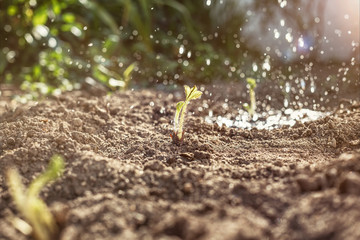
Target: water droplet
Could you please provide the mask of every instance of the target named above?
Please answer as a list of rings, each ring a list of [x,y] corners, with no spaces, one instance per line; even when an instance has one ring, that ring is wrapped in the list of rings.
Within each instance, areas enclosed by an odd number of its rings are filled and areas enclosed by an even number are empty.
[[[278,0],[279,3],[281,8],[283,8],[287,5],[287,1],[285,0]]]
[[[256,72],[258,69],[258,67],[256,63],[253,63],[252,67],[254,72]]]
[[[274,38],[277,39],[280,37],[280,32],[276,29],[274,29]]]
[[[285,86],[285,90],[288,94],[290,92],[291,86],[289,82],[286,82]]]
[[[289,104],[288,99],[285,98],[284,101],[284,107],[287,108]]]
[[[270,58],[271,57],[267,56],[262,66],[262,68],[263,70],[270,71],[271,67],[270,62]]]
[[[300,48],[304,48],[305,47],[305,43],[303,38],[301,36],[298,40],[298,45]]]
[[[285,36],[285,38],[289,43],[293,41],[293,37],[291,33],[287,33]]]
[[[185,52],[185,48],[184,45],[181,45],[179,48],[179,54],[181,55]]]
[[[310,85],[310,89],[311,93],[314,93],[316,89],[316,87],[314,83],[314,81],[311,81]]]
[[[27,33],[24,35],[25,40],[30,44],[32,44],[34,40],[31,34]]]
[[[80,37],[82,35],[82,31],[77,27],[76,26],[72,26],[70,30],[72,34],[73,33],[75,36]]]
[[[283,26],[285,26],[285,20],[283,19],[280,20],[280,25]]]
[[[188,51],[187,56],[189,58],[191,58],[192,52],[190,51]]]
[[[35,27],[32,32],[34,36],[37,40],[41,39],[43,37],[47,37],[49,33],[49,28],[43,25],[39,25]]]

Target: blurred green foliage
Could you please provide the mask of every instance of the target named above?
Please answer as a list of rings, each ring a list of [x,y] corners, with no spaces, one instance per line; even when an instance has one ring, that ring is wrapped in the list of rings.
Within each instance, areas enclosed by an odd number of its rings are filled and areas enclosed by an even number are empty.
[[[317,62],[320,42],[314,40],[313,51],[300,52],[306,59],[299,58],[296,62],[286,62],[283,57],[270,57],[269,53],[257,47],[250,35],[246,36],[242,31],[249,21],[249,14],[256,13],[259,18],[262,33],[271,33],[267,23],[277,21],[276,16],[282,16],[290,25],[295,37],[307,33],[313,33],[321,39],[325,31],[312,20],[316,16],[323,16],[326,2],[319,1],[304,3],[300,0],[288,1],[286,7],[279,7],[280,2],[275,0],[261,2],[255,1],[191,0],[16,0],[0,0],[0,83],[11,83],[19,85],[24,89],[38,94],[57,93],[78,87],[85,82],[97,82],[105,86],[109,90],[124,89],[135,85],[143,87],[152,86],[157,83],[169,85],[191,81],[198,84],[219,80],[244,80],[250,76],[260,81],[267,78],[280,79],[275,69],[280,69],[286,75],[288,64],[299,63],[300,68],[291,68],[296,70],[295,74],[302,75],[301,69],[306,62]],[[293,12],[293,9],[300,9],[303,3],[306,12]],[[297,41],[292,41],[287,49],[294,49]],[[290,74],[296,79],[293,69]],[[318,9],[314,12],[308,11],[313,8]],[[264,62],[269,66],[264,68]],[[359,52],[358,47],[354,54]]]
[[[205,1],[179,0],[63,0],[1,0],[0,9],[0,21],[3,25],[0,29],[0,82],[20,84],[25,89],[47,93],[60,90],[70,90],[89,76],[111,89],[126,88],[130,82],[146,86],[156,83],[170,84],[189,79],[203,82],[228,77],[230,67],[225,64],[227,57],[226,51],[232,52],[235,44],[228,44],[225,38],[232,38],[231,32],[220,36],[217,27],[211,25],[210,8],[206,6]]]

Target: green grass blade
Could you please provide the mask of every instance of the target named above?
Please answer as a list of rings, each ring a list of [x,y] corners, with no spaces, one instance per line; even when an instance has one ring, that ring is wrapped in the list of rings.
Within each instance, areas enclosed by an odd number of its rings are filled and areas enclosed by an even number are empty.
[[[118,35],[120,35],[120,30],[119,32],[118,26],[116,22],[113,18],[110,13],[107,12],[105,8],[104,8],[99,4],[98,4],[94,1],[89,0],[85,1],[79,1],[84,7],[90,10],[92,11],[90,12],[97,14],[97,15],[101,21],[109,27],[112,31],[114,33]]]

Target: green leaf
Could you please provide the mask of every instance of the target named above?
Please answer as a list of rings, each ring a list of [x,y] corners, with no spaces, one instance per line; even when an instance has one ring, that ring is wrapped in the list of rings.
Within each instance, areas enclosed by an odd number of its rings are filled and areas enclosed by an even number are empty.
[[[151,21],[149,12],[150,8],[147,2],[150,2],[147,0],[141,0],[139,4],[141,5],[139,7],[137,3],[136,2],[138,1],[126,0],[122,3],[122,4],[124,8],[123,21],[126,25],[128,23],[132,25],[132,27],[138,31],[140,36],[142,37],[142,42],[144,45],[146,49],[146,51],[151,52],[153,51],[152,46],[152,42],[150,41],[151,29]]]
[[[135,67],[135,63],[133,63],[129,65],[125,70],[123,74],[124,78],[125,79],[129,79],[130,76]]]
[[[114,71],[112,71],[104,66],[104,65],[99,64],[97,67],[100,72],[101,70],[101,72],[109,77],[112,77],[116,79],[122,79],[121,75]]]
[[[184,101],[181,101],[177,103],[176,107],[176,111],[179,112],[180,112],[185,103]]]
[[[114,34],[120,35],[120,30],[119,32],[118,26],[116,21],[113,17],[106,9],[96,2],[94,1],[79,1],[85,8],[89,9],[92,13],[96,14],[98,18],[112,30]]]
[[[64,21],[64,22],[68,23],[72,23],[75,22],[75,15],[71,13],[66,13],[62,15],[62,17]]]
[[[22,182],[21,179],[21,178],[17,170],[12,168],[8,170],[6,174],[7,178],[7,182],[9,187],[9,191],[15,202],[16,206],[20,207],[21,206],[22,206],[26,198],[25,193],[25,187]]]
[[[55,14],[55,15],[59,15],[61,12],[61,7],[58,1],[56,0],[52,0],[52,9]]]
[[[118,35],[110,34],[103,45],[103,49],[104,47],[106,50],[106,54],[108,54],[108,56],[112,56],[111,54],[116,50],[119,45],[120,39]]]
[[[34,15],[32,21],[32,22],[34,26],[43,25],[47,22],[47,17],[48,19],[47,12],[47,5],[45,5],[35,10]]]
[[[145,23],[151,23],[151,19],[150,12],[151,14],[149,3],[152,1],[144,0],[139,0],[140,4]]]
[[[189,86],[185,85],[184,88],[185,88],[186,100],[188,101],[190,100],[199,98],[202,94],[202,92],[197,90],[196,84],[194,87],[190,88]]]
[[[17,6],[13,5],[12,5],[8,7],[7,12],[9,16],[13,16],[17,14],[16,13],[18,12],[18,10]]]
[[[40,78],[41,72],[41,66],[39,65],[35,65],[33,68],[33,79],[37,79],[36,80]]]
[[[194,41],[197,42],[199,42],[199,36],[197,32],[195,31],[193,21],[191,14],[184,4],[183,5],[180,1],[172,0],[152,0],[157,4],[162,5],[166,5],[180,13],[183,19],[183,22],[186,27],[186,30]]]
[[[181,101],[177,103],[176,108],[176,112],[174,122],[175,128],[179,127],[177,126],[179,121],[179,117],[182,109],[185,103],[184,101]]]
[[[202,92],[200,91],[193,91],[190,96],[189,99],[189,100],[194,99],[195,99],[199,98],[202,94]]]
[[[184,85],[185,93],[186,98],[188,98],[191,91],[190,87],[186,85]]]
[[[74,26],[71,24],[62,24],[60,28],[62,32],[68,32],[72,30],[70,29]]]
[[[4,71],[8,63],[6,60],[6,55],[2,52],[4,51],[0,51],[0,75],[3,74]]]

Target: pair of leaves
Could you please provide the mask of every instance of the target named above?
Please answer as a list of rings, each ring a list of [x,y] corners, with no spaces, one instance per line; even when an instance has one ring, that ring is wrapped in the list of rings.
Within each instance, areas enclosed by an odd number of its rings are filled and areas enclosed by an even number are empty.
[[[185,85],[184,87],[185,89],[186,101],[188,101],[199,98],[202,94],[202,92],[196,89],[198,88],[195,86],[192,88],[188,87],[190,86]]]
[[[180,114],[181,110],[185,104],[186,104],[191,100],[199,98],[202,94],[202,92],[196,89],[198,88],[195,86],[192,88],[186,85],[184,86],[186,99],[185,101],[181,101],[177,103],[176,108],[175,122],[177,122],[178,119]]]

